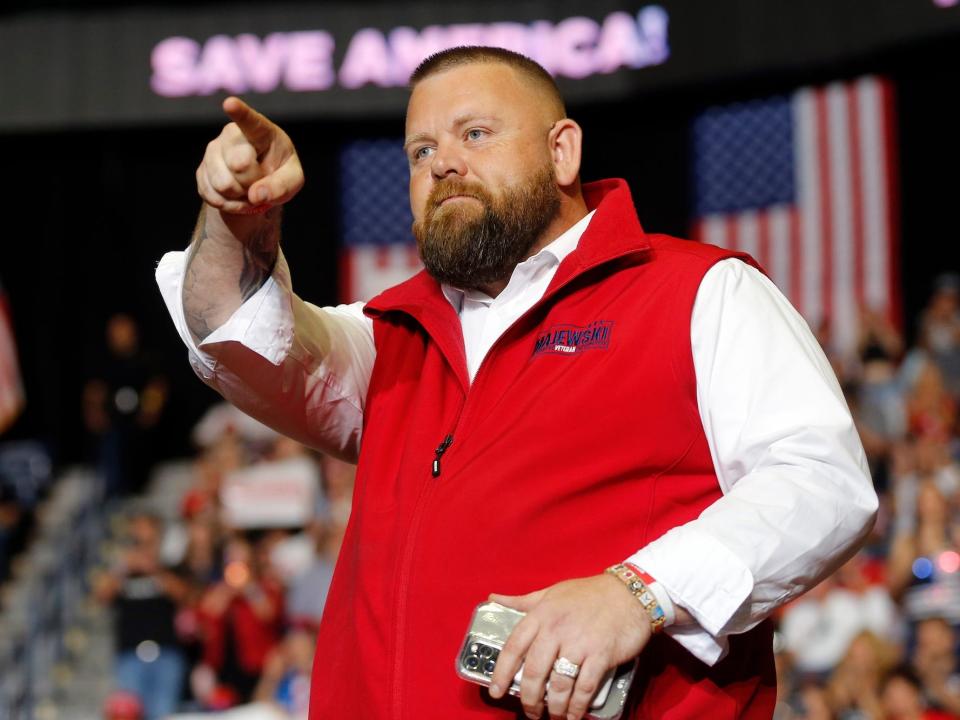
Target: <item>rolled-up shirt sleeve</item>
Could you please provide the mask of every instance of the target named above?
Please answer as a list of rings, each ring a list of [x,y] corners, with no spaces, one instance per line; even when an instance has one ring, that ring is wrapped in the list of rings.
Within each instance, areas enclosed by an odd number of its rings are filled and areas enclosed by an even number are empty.
[[[188,252],[169,252],[159,261],[155,277],[175,327],[188,349],[190,363],[198,377],[246,413],[298,441],[355,462],[359,453],[364,403],[375,356],[372,321],[362,314],[362,303],[320,308],[305,302],[292,292],[288,266],[281,253],[271,277],[232,316],[199,344],[194,342],[185,320],[181,297]]]
[[[726,636],[749,630],[782,604],[814,586],[853,553],[872,526],[878,503],[860,441],[833,370],[805,322],[766,276],[739,260],[725,260],[708,271],[698,292],[691,321],[691,336],[700,414],[723,496],[693,521],[673,529],[628,559],[651,574],[675,604],[686,609],[698,624],[670,626],[666,631],[700,660],[712,665],[726,653]]]

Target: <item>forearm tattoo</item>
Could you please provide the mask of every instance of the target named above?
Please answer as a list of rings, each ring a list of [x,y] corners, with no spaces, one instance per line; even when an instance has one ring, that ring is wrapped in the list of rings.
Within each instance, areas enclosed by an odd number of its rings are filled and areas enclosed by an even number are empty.
[[[239,289],[244,302],[257,292],[269,276],[276,260],[278,243],[279,223],[273,218],[266,222],[253,233],[243,250],[243,265],[239,280]],[[279,208],[274,209],[279,213]]]
[[[214,316],[222,314],[226,305],[232,304],[228,298],[220,295],[211,286],[211,264],[223,267],[223,259],[215,256],[208,243],[206,206],[202,206],[194,233],[190,255],[187,262],[182,297],[186,325],[196,341],[201,342],[219,325]],[[235,296],[236,307],[246,301],[260,288],[269,276],[277,257],[280,227],[279,218],[280,208],[274,208],[263,216],[263,221],[247,239],[242,249],[241,266],[238,281],[239,298]]]
[[[190,254],[188,258],[184,281],[182,302],[184,310],[185,321],[195,341],[200,341],[206,338],[212,331],[206,318],[215,310],[215,305],[210,298],[205,296],[197,291],[202,284],[199,276],[196,260],[201,247],[207,238],[206,225],[206,205],[202,205],[192,241]]]

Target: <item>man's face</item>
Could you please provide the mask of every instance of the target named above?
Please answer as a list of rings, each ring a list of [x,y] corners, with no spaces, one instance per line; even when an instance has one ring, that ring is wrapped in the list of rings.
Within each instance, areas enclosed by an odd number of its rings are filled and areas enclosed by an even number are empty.
[[[939,618],[924,620],[917,627],[917,645],[916,650],[917,654],[925,654],[948,658],[952,655],[955,642],[954,633],[950,625],[945,621]]]
[[[138,341],[137,325],[131,317],[120,312],[110,318],[107,325],[107,338],[108,346],[115,354],[123,356],[131,355],[136,349]]]
[[[408,109],[406,152],[411,165],[410,194],[415,233],[424,263],[436,279],[463,288],[476,288],[508,277],[516,263],[522,260],[557,213],[560,197],[547,140],[552,123],[549,108],[532,84],[504,64],[482,63],[450,69],[422,80],[413,91]]]

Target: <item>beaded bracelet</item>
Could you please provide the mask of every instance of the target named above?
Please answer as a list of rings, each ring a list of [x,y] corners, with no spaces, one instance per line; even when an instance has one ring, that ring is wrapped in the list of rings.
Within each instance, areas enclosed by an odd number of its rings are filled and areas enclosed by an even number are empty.
[[[649,615],[652,631],[656,633],[661,631],[666,621],[665,613],[652,592],[636,572],[625,565],[621,563],[607,568],[605,572],[615,577],[623,582],[631,593],[641,604]]]

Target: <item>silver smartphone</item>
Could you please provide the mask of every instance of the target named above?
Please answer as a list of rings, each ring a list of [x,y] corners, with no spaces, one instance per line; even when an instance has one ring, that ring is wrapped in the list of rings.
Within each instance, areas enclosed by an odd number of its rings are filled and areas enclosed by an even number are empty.
[[[499,654],[516,624],[524,617],[524,613],[492,602],[484,602],[476,607],[456,662],[456,671],[461,678],[487,686],[491,684],[491,679]],[[599,720],[618,720],[622,715],[637,663],[635,659],[608,671],[591,704],[587,717]],[[514,677],[508,692],[513,695],[519,695],[523,668]]]

